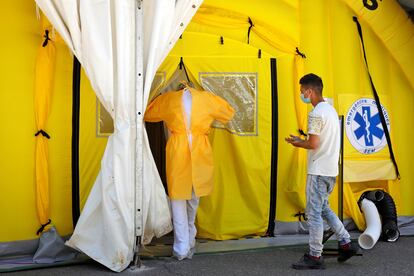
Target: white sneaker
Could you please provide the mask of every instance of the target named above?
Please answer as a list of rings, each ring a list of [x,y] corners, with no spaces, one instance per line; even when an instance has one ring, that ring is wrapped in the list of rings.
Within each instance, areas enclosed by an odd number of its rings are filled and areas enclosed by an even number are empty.
[[[179,261],[186,259],[192,259],[193,256],[195,252],[195,247],[194,247],[190,248],[190,249],[186,255],[182,255],[178,254],[175,252],[173,252],[173,258],[177,259]]]
[[[192,259],[192,258],[195,253],[195,247],[193,247],[191,248],[190,249],[188,253],[187,256],[188,259]]]
[[[186,257],[187,259],[187,255],[182,255],[176,254],[174,251],[173,256],[173,258],[177,259],[179,261],[184,260]]]

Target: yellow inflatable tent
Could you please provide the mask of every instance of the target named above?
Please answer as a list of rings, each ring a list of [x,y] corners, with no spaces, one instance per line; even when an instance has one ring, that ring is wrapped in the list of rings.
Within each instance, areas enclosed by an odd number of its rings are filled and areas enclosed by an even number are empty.
[[[226,98],[237,109],[236,117],[227,128],[217,124],[210,135],[216,164],[214,193],[201,200],[197,221],[198,237],[222,240],[254,235],[292,234],[303,231],[304,193],[306,166],[306,151],[289,147],[284,141],[284,137],[301,129],[306,132],[306,115],[309,108],[300,102],[298,80],[305,73],[313,72],[321,76],[324,82],[324,96],[344,118],[343,211],[345,219],[351,219],[360,231],[365,229],[365,221],[356,203],[363,192],[376,189],[386,190],[395,200],[402,234],[414,234],[414,187],[414,171],[410,169],[413,152],[411,138],[414,134],[409,120],[414,117],[414,25],[396,1],[323,0],[309,1],[240,0],[236,1],[205,0],[176,44],[157,71],[152,88],[152,96],[164,91],[182,65],[193,82]],[[73,56],[50,24],[31,1],[4,2],[1,14],[2,49],[1,54],[1,119],[3,130],[0,143],[2,184],[0,188],[1,199],[0,257],[36,250],[37,231],[46,231],[52,224],[63,237],[73,232],[72,195],[72,86]],[[82,71],[80,87],[79,172],[79,205],[83,207],[97,175],[108,135],[113,131],[111,118],[95,96],[86,76]],[[391,159],[383,127],[379,121],[370,76],[378,94],[385,117],[400,178]],[[358,135],[357,115],[363,108],[370,111],[371,135],[367,132]],[[330,203],[337,212],[338,201],[335,190]],[[362,46],[356,22],[360,24],[363,36]],[[47,167],[36,166],[37,162],[46,162]],[[43,43],[50,43],[46,52]],[[149,140],[158,139],[153,133]]]

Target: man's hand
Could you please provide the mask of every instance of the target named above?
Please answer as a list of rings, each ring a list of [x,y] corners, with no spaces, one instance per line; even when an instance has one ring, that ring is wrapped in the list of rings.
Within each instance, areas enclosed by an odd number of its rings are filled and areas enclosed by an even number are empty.
[[[309,139],[305,140],[302,139],[298,136],[297,136],[290,134],[290,136],[285,138],[285,141],[291,144],[296,147],[300,147],[302,148],[309,149],[313,150],[318,148],[319,146],[319,136],[310,134],[309,137]]]
[[[294,146],[298,147],[305,141],[303,140],[298,136],[297,136],[290,134],[290,136],[285,138],[285,141],[293,145]]]

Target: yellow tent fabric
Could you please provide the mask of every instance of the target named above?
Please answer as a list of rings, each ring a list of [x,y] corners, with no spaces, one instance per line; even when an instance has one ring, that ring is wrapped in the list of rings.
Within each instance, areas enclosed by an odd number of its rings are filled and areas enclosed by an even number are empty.
[[[412,51],[406,50],[405,45],[411,45],[414,31],[413,25],[403,13],[402,9],[393,1],[379,2],[378,10],[370,11],[364,8],[362,1],[332,1],[327,4],[322,1],[310,2],[300,2],[301,20],[308,22],[301,29],[303,42],[302,46],[308,57],[305,71],[318,71],[325,81],[327,96],[332,98],[335,106],[340,113],[344,115],[352,106],[353,101],[363,97],[373,98],[371,89],[363,58],[357,30],[351,17],[356,16],[361,18],[368,61],[372,77],[380,97],[383,101],[390,115],[391,126],[390,131],[395,153],[402,177],[401,181],[396,180],[386,181],[379,180],[377,176],[369,175],[371,170],[365,170],[363,175],[353,176],[358,171],[345,171],[345,179],[352,180],[352,183],[345,183],[344,190],[345,203],[344,207],[346,215],[352,217],[360,230],[364,229],[363,219],[356,202],[364,190],[380,188],[390,192],[396,202],[398,215],[405,215],[413,212],[413,207],[402,203],[407,201],[401,198],[398,190],[406,192],[400,194],[412,194],[413,190],[409,183],[413,176],[407,166],[411,155],[403,152],[402,147],[411,152],[404,135],[395,135],[403,130],[413,132],[402,125],[413,102],[413,90],[408,79],[404,77],[403,70],[412,70],[402,66],[406,60],[412,60]],[[356,158],[363,162],[369,162],[385,158],[389,161],[388,148],[384,147],[381,152],[369,155],[357,154],[345,134],[345,169]],[[391,46],[396,44],[403,48],[404,61],[398,61],[396,53],[403,53]],[[396,20],[401,23],[404,31],[396,30],[394,24]],[[319,47],[315,47],[314,41],[321,41]],[[379,179],[392,179],[389,174]],[[363,165],[353,163],[353,168]],[[304,12],[312,8],[312,14]],[[332,205],[336,207],[336,200],[332,200]],[[323,20],[312,20],[315,16]]]
[[[260,18],[263,14],[263,10],[259,11],[255,10],[253,5],[248,4],[254,10],[250,10],[248,14],[257,14],[256,17],[241,14],[232,10],[221,7],[210,6],[206,2],[197,12],[187,30],[192,31],[200,31],[210,33],[215,32],[208,28],[211,26],[217,28],[223,33],[233,38],[238,38],[231,30],[236,29],[244,31],[250,27],[249,20],[254,23],[251,28],[251,32],[255,34],[260,38],[260,43],[252,39],[251,45],[268,50],[269,45],[271,49],[268,51],[276,56],[282,56],[288,54],[293,57],[294,66],[293,70],[293,87],[292,92],[299,91],[299,80],[304,71],[304,60],[300,55],[296,53],[295,49],[300,48],[299,44],[299,40],[296,36],[292,37],[282,29],[280,29],[282,25],[285,29],[286,22],[283,17],[274,17],[279,20],[274,21],[274,26],[262,22]],[[290,172],[289,179],[292,180],[290,185],[284,190],[291,194],[290,199],[297,205],[303,209],[305,205],[304,188],[305,179],[304,174],[306,171],[305,162],[306,164],[306,152],[301,149],[293,148],[296,167]],[[301,104],[299,97],[294,97],[294,105],[296,113],[297,125],[297,129],[306,130],[306,106]],[[291,7],[285,7],[289,12]],[[228,34],[226,29],[229,29],[231,33]],[[222,3],[216,3],[215,4],[222,5]]]
[[[103,107],[100,105],[95,93],[94,93],[90,83],[83,70],[81,71],[80,106],[80,124],[81,130],[79,134],[79,170],[80,206],[83,208],[93,184],[100,169],[100,163],[106,147],[108,135],[99,133],[99,124],[104,124],[112,126],[113,131],[113,121],[102,121],[99,111],[105,112]],[[107,112],[108,116],[105,119],[111,118]]]
[[[216,56],[226,57],[249,55],[256,56],[255,50],[245,51],[245,47],[237,45],[236,41],[246,45],[250,18],[253,23],[249,41],[251,46],[277,58],[278,64],[278,86],[280,101],[279,141],[283,141],[284,137],[300,128],[306,132],[306,120],[307,106],[300,103],[298,95],[298,80],[304,73],[314,72],[322,76],[325,84],[324,94],[342,115],[348,110],[352,101],[345,101],[346,97],[356,98],[370,96],[371,92],[363,61],[358,37],[352,16],[361,15],[364,10],[361,3],[357,13],[351,8],[349,1],[333,1],[327,4],[323,1],[308,3],[300,1],[278,1],[254,3],[245,1],[235,3],[211,0],[206,0],[169,57],[159,69],[168,78],[176,68],[181,55],[190,69],[192,60],[204,60],[204,65],[193,65],[193,69],[214,65],[205,65],[213,61]],[[407,84],[406,79],[399,76],[399,61],[394,60],[385,44],[388,40],[372,32],[371,26],[365,22],[364,28],[369,61],[373,70],[372,74],[385,105],[398,103],[403,105],[404,109],[392,107],[391,126],[392,138],[395,148],[408,147],[406,138],[393,135],[397,129],[402,129],[403,119],[394,120],[394,116],[401,118],[408,116],[409,105],[412,101],[412,90]],[[305,209],[304,189],[306,169],[306,151],[299,149],[292,149],[279,142],[278,183],[276,221],[289,223],[298,222],[298,218],[293,215]],[[361,229],[362,216],[355,202],[366,186],[373,189],[377,187],[389,191],[397,201],[400,214],[409,214],[413,212],[408,204],[401,204],[403,200],[394,188],[398,187],[410,194],[413,190],[408,184],[410,176],[400,182],[379,180],[374,182],[371,176],[348,169],[344,176],[347,181],[353,178],[352,183],[345,183],[345,215],[353,218]],[[200,236],[221,239],[243,236],[248,232],[240,228],[232,228],[230,220],[224,219],[216,223],[208,219],[207,213],[200,212],[198,223]],[[206,209],[214,207],[218,214],[230,206],[234,201],[220,200],[213,195],[209,200]],[[249,203],[236,200],[235,206],[242,209],[241,213],[247,217],[245,224],[254,225],[248,211],[243,210]],[[352,158],[354,150],[347,139],[345,139],[346,166],[354,162]],[[389,169],[388,149],[384,148],[381,152],[370,157],[386,163]],[[222,173],[222,178],[216,178],[217,186],[234,182],[232,178]],[[249,232],[264,233],[266,226],[266,215],[261,216],[262,225]],[[335,210],[338,202],[336,190],[331,198],[331,204]],[[384,97],[388,92],[395,96],[396,90],[404,96],[396,98]],[[399,163],[402,168],[407,165],[400,151],[396,158],[403,158]],[[307,57],[303,58],[294,51],[297,46]],[[227,138],[213,138],[219,144],[224,142]],[[393,4],[393,9],[401,15],[401,9]],[[226,172],[230,170],[227,163],[222,165]],[[392,20],[391,13],[386,13],[385,18]],[[224,45],[220,45],[220,36],[224,37]],[[259,26],[264,26],[265,31],[261,34]],[[358,157],[367,162],[366,156]],[[381,68],[388,68],[379,74]],[[268,208],[263,202],[262,209]],[[406,58],[409,51],[404,51]],[[192,73],[197,77],[197,70]],[[381,56],[381,60],[374,59]]]
[[[364,10],[361,1],[333,1],[328,4],[324,1],[308,2],[297,1],[290,5],[285,2],[267,3],[268,7],[279,6],[271,12],[285,13],[279,16],[272,15],[272,24],[291,30],[292,26],[297,28],[289,33],[301,51],[307,55],[302,67],[295,65],[293,70],[286,74],[279,71],[279,77],[283,78],[297,71],[293,85],[297,85],[298,78],[305,72],[316,72],[323,77],[325,84],[325,96],[330,99],[336,108],[342,112],[350,107],[343,99],[347,94],[358,95],[372,95],[361,53],[359,39],[351,16],[369,16],[369,11]],[[375,24],[376,35],[371,32],[371,25],[365,25],[367,47],[371,52],[373,47],[376,52],[368,54],[368,60],[372,63],[374,80],[379,88],[381,98],[384,98],[384,91],[402,91],[404,97],[393,98],[393,102],[405,99],[412,104],[412,89],[406,86],[406,79],[390,82],[386,81],[398,77],[398,66],[404,66],[410,55],[405,45],[411,43],[412,24],[395,3],[387,3],[383,8],[380,3],[381,15],[375,16],[384,22],[386,17],[393,21],[393,14],[389,10],[394,11],[402,21],[405,34],[400,33],[400,42],[393,40],[392,45],[396,44],[404,48],[404,51],[392,49],[387,44],[391,37],[395,37],[396,29],[384,27],[386,23],[380,24],[387,33],[378,32]],[[261,7],[264,3],[225,3],[218,1],[206,1],[187,30],[202,33],[216,33],[224,36],[224,40],[229,37],[247,43],[248,18],[259,24],[268,12]],[[282,160],[290,164],[289,169],[285,169],[281,161],[278,177],[279,189],[277,197],[278,206],[277,210],[285,210],[277,213],[277,220],[289,222],[297,220],[293,214],[304,209],[304,199],[305,151],[286,154],[290,151],[281,145],[279,149]],[[256,34],[254,25],[251,29],[250,45],[266,50],[282,60],[287,59],[285,48],[281,46],[275,31],[271,38],[276,42],[272,43]],[[280,139],[296,128],[303,128],[307,112],[296,112],[296,126],[291,120],[282,128]],[[345,175],[346,179],[356,181],[368,181],[374,178],[365,172],[364,176],[348,169]],[[382,152],[375,155],[360,157],[365,161],[380,156],[389,170],[388,149],[384,148]],[[346,215],[356,218],[362,216],[358,210],[345,206]],[[361,194],[345,188],[345,198],[355,199]],[[406,58],[400,63],[397,59],[397,67],[393,65],[396,51]],[[403,189],[412,191],[408,183],[404,185],[391,181],[389,185],[399,186]],[[344,187],[368,186],[367,182],[347,184]],[[331,198],[331,206],[337,207],[336,193]],[[399,213],[404,214],[407,207],[399,204]],[[394,143],[401,146],[400,139],[392,134]],[[345,152],[349,157],[350,145],[346,140]],[[401,111],[391,107],[392,113],[398,116]],[[387,188],[399,202],[399,196],[391,189]],[[298,97],[293,97],[296,107],[300,107]],[[382,72],[383,76],[377,76],[381,68],[390,68]],[[403,121],[391,119],[393,125]],[[347,165],[352,163],[351,157],[345,160]],[[379,188],[383,187],[381,180],[376,184]],[[383,58],[386,52],[390,52],[389,58]],[[262,15],[258,21],[255,17],[258,13]],[[290,24],[292,20],[300,23],[298,25]],[[397,158],[404,158],[404,154],[397,154]],[[379,179],[393,179],[391,175]],[[358,9],[349,7],[358,4]],[[400,67],[404,70],[413,71],[405,67]],[[391,73],[392,77],[384,77]],[[290,58],[300,58],[296,55]],[[290,130],[284,130],[286,125]],[[221,22],[219,17],[224,17]],[[406,164],[404,160],[399,162]]]
[[[29,6],[14,2],[5,2],[0,12],[2,21],[7,23],[0,24],[0,31],[3,38],[13,38],[2,44],[1,58],[0,91],[2,100],[0,102],[2,133],[0,140],[0,152],[3,158],[0,167],[0,172],[2,176],[2,183],[0,187],[0,194],[4,196],[0,202],[0,215],[2,219],[2,227],[0,227],[0,242],[3,242],[36,238],[36,231],[39,227],[39,222],[37,217],[34,190],[34,169],[35,129],[33,101],[34,81],[34,71],[36,56],[41,38],[40,39],[39,23],[36,18],[34,6]]]
[[[44,41],[44,24],[36,17],[36,5],[30,1],[11,1],[4,3],[0,12],[3,24],[0,24],[0,31],[4,40],[0,56],[2,60],[0,79],[0,92],[2,99],[0,106],[0,122],[4,131],[0,139],[0,152],[4,159],[0,163],[0,173],[2,177],[2,185],[0,185],[0,194],[5,195],[0,202],[0,216],[2,220],[2,226],[0,230],[0,242],[8,242],[30,240],[38,238],[36,232],[40,226],[40,218],[37,212],[36,171],[36,139],[47,139],[48,149],[48,163],[49,191],[49,217],[61,235],[69,235],[72,231],[71,206],[71,127],[71,95],[73,58],[64,44],[59,41],[59,36],[50,29],[50,37],[55,43],[56,52],[51,84],[53,93],[53,101],[49,101],[49,116],[46,124],[43,129],[53,138],[48,139],[33,136],[38,130],[36,125],[35,110],[35,72],[39,47]],[[43,110],[38,114],[44,117],[45,111]],[[43,83],[42,89],[49,83]]]

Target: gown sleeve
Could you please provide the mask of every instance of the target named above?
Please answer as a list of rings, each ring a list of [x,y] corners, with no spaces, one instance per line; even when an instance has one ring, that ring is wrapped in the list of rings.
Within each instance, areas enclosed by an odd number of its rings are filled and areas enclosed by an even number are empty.
[[[164,100],[164,95],[159,95],[161,96],[156,97],[147,107],[144,117],[144,121],[151,122],[159,122],[163,120],[163,116],[162,111],[164,110],[162,107]]]
[[[235,112],[235,111],[229,103],[222,98],[218,96],[214,95],[212,95],[212,101],[215,107],[215,111],[213,113],[213,117],[217,120],[224,124],[228,123],[233,117]]]

